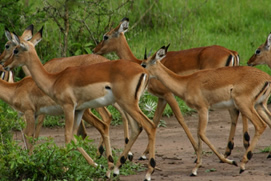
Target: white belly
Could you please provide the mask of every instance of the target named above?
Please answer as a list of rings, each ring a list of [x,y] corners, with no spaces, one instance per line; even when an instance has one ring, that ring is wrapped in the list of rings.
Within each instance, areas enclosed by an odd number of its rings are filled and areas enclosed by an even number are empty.
[[[224,101],[211,105],[211,108],[214,109],[225,109],[235,107],[234,101],[231,99],[227,101]]]
[[[54,116],[61,115],[63,114],[63,110],[61,106],[57,105],[53,105],[55,106],[50,106],[41,108],[38,113],[41,114],[51,115]]]
[[[107,90],[107,94],[105,96],[90,100],[90,101],[85,102],[82,104],[76,107],[77,110],[80,110],[88,108],[94,108],[106,106],[111,104],[115,103],[115,98],[111,90]]]

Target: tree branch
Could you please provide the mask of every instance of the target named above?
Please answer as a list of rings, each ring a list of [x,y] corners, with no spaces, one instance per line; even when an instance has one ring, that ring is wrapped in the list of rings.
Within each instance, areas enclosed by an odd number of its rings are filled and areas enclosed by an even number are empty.
[[[146,15],[153,7],[156,2],[155,0],[152,5],[148,8],[138,20],[135,24],[134,22],[134,25],[130,28],[128,29],[131,30],[137,26],[142,20]]]

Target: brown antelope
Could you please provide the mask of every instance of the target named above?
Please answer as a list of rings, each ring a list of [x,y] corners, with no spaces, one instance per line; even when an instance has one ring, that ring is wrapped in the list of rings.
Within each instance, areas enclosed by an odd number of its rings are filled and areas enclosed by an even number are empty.
[[[239,66],[239,57],[236,51],[229,50],[221,46],[214,45],[211,46],[196,48],[185,50],[168,52],[166,57],[161,62],[170,70],[180,75],[187,75],[202,69],[215,68],[227,66]],[[103,40],[95,47],[93,51],[94,53],[103,55],[111,52],[115,52],[119,58],[132,61],[133,62],[141,63],[143,61],[136,58],[133,54],[126,40],[124,33],[128,30],[129,22],[129,18],[124,18],[117,27],[108,32],[103,36]],[[157,126],[167,103],[168,103],[180,124],[181,124],[193,146],[196,152],[197,148],[196,143],[183,119],[182,115],[172,92],[165,87],[161,82],[153,78],[148,85],[148,91],[159,98],[153,121]],[[228,140],[228,145],[225,152],[226,157],[230,155],[234,145],[233,140],[234,135],[239,114],[239,111],[235,109],[229,109],[232,121],[231,131]],[[245,117],[243,117],[244,131],[244,146],[247,148],[249,144],[249,139],[247,121]],[[148,147],[140,158],[141,159],[146,159],[146,155],[148,152]]]
[[[260,45],[256,50],[254,56],[253,54],[249,60],[248,60],[247,64],[250,66],[254,66],[263,64],[267,64],[271,69],[271,47],[270,49],[271,43],[271,33],[270,33],[267,38],[264,44]]]
[[[265,129],[266,127],[266,122],[271,128],[271,123],[270,119],[271,114],[265,104],[271,93],[271,77],[266,73],[255,68],[246,66],[226,67],[216,69],[199,71],[190,75],[182,76],[178,75],[166,67],[161,61],[166,55],[168,46],[160,49],[152,56],[146,60],[143,61],[142,66],[148,70],[151,78],[155,78],[159,80],[176,95],[186,102],[187,105],[197,111],[199,115],[198,132],[197,130],[198,140],[198,145],[196,165],[192,172],[191,176],[196,176],[198,168],[202,165],[202,142],[203,140],[218,157],[223,162],[230,164],[237,165],[235,161],[228,159],[217,151],[214,145],[210,142],[205,133],[207,128],[208,118],[208,111],[210,108],[215,109],[226,109],[233,108],[237,109],[252,122],[255,128],[255,134],[240,163],[240,174],[245,170],[245,164],[251,159],[253,150],[254,149],[259,138]],[[254,106],[257,106],[256,111]]]
[[[26,122],[26,127],[24,131],[27,137],[26,142],[27,147],[32,153],[32,143],[28,140],[33,137],[35,132],[35,137],[38,137],[41,126],[43,119],[38,121],[38,125],[36,131],[35,130],[35,118],[40,115],[61,115],[64,113],[61,107],[41,90],[37,86],[31,77],[27,77],[16,83],[8,83],[4,81],[0,80],[0,87],[2,92],[0,98],[7,103],[21,114],[23,115]],[[112,156],[110,144],[109,133],[109,125],[99,119],[91,113],[89,109],[86,109],[83,115],[83,119],[98,129],[101,134],[105,144],[108,161],[108,165],[112,168]],[[90,159],[87,161],[94,166],[98,165]],[[10,35],[10,32],[5,34]],[[103,59],[102,57],[101,63]]]
[[[96,55],[92,54],[87,54],[89,55],[82,55],[69,57],[55,58],[47,62],[46,62],[44,66],[47,71],[52,73],[59,72],[67,68],[68,67],[85,65],[109,61],[109,60],[101,56]],[[2,57],[0,57],[0,60],[2,63],[6,61],[11,55],[12,54],[15,47],[15,44],[16,43],[12,42],[12,38],[13,34],[11,33],[6,29],[5,32],[6,36],[9,40],[6,44],[4,52]],[[107,123],[109,127],[112,119],[112,116],[108,110],[104,107],[100,107],[102,108],[95,108],[105,122],[106,123]],[[127,121],[129,120],[126,115],[117,104],[114,104],[114,106],[121,114],[124,126],[124,133],[126,139],[128,136],[128,123]],[[28,40],[32,38],[33,30],[33,25],[30,25],[24,32],[20,38],[24,40]],[[43,121],[44,117],[45,116],[41,115],[37,118],[39,120],[37,126],[35,135],[38,137],[40,128],[41,128]],[[84,138],[87,134],[85,130],[84,124],[80,124],[78,132],[78,134],[83,136]],[[98,151],[98,154],[101,156],[104,150],[102,144],[102,138],[100,144]],[[23,67],[23,71],[24,71],[26,75],[30,75],[29,71],[28,70],[24,65]],[[131,160],[133,158],[132,153],[129,152],[129,156],[127,157]],[[124,143],[127,144],[127,138]],[[134,124],[131,123],[132,127]]]
[[[105,106],[116,102],[120,107],[143,127],[147,133],[149,142],[150,158],[147,173],[145,177],[146,180],[151,180],[151,175],[155,167],[155,143],[156,127],[153,122],[144,115],[138,106],[138,102],[148,83],[148,72],[142,67],[135,63],[122,60],[116,61],[112,61],[85,66],[70,67],[58,73],[53,74],[46,71],[41,63],[36,51],[34,45],[40,41],[42,37],[41,30],[29,41],[20,40],[16,35],[14,40],[17,45],[12,55],[4,64],[4,68],[11,69],[20,66],[26,65],[38,87],[55,101],[59,105],[63,108],[65,119],[65,140],[67,144],[74,138],[73,135],[79,124],[84,111],[89,108]],[[125,148],[118,161],[114,170],[114,174],[119,174],[119,169],[127,158],[128,152],[137,137],[131,134],[131,139]],[[113,169],[113,160],[111,155],[108,159],[112,163],[108,170]],[[78,150],[83,152],[83,148]],[[111,175],[107,173],[107,178]]]

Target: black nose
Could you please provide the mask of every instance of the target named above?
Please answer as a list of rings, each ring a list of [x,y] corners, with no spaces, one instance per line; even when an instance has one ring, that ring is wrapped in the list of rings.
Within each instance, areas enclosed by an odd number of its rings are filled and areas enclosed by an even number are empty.
[[[140,65],[144,68],[146,68],[146,64],[142,64]]]

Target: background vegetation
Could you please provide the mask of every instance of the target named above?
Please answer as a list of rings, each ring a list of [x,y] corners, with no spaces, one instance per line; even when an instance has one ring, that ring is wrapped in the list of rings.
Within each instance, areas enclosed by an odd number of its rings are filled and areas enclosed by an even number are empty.
[[[216,44],[239,52],[241,59],[241,65],[245,65],[250,56],[255,52],[256,48],[266,40],[268,34],[271,30],[270,25],[270,10],[271,6],[270,1],[266,0],[226,0],[135,0],[31,0],[0,0],[0,7],[1,11],[0,22],[0,52],[3,51],[6,40],[4,33],[5,27],[19,35],[23,32],[24,28],[31,24],[35,25],[35,33],[44,25],[44,30],[43,39],[36,48],[40,57],[44,63],[49,60],[56,57],[69,56],[91,53],[91,49],[101,40],[104,33],[116,26],[123,17],[128,17],[130,20],[130,28],[126,35],[129,44],[136,57],[143,58],[143,54],[145,47],[154,51],[163,45],[171,43],[170,50],[179,50]],[[6,144],[13,145],[12,138],[10,130],[15,128],[20,129],[24,126],[19,120],[16,113],[7,106],[4,102],[0,102],[1,107],[0,111],[1,115],[1,140],[2,144],[0,150],[1,154]],[[152,118],[156,105],[156,98],[146,93],[141,100],[140,105],[146,115]],[[63,125],[62,117],[54,118],[48,118],[45,124],[48,126]],[[112,108],[109,109],[113,113],[115,125],[120,122],[119,114]],[[179,100],[181,110],[185,113],[192,111],[183,102]],[[17,68],[16,73],[16,80],[20,79],[24,76],[21,70]],[[7,164],[8,159],[4,160],[1,160],[0,166],[13,167]],[[264,71],[270,73],[268,66],[257,66]],[[117,59],[116,54],[106,55],[109,59]],[[170,116],[172,111],[167,107],[164,114]],[[13,150],[4,152],[8,154],[12,153]],[[19,149],[15,145],[13,151]],[[22,176],[18,172],[18,178]],[[59,179],[67,179],[60,176]]]

